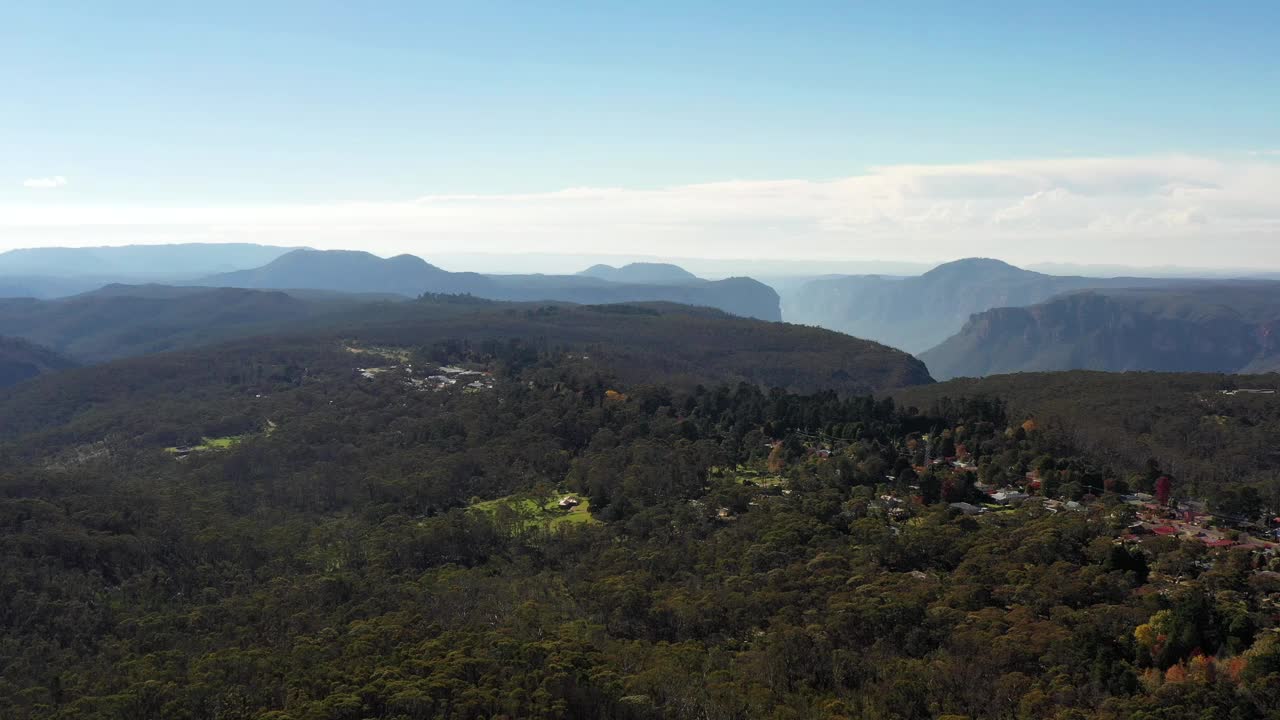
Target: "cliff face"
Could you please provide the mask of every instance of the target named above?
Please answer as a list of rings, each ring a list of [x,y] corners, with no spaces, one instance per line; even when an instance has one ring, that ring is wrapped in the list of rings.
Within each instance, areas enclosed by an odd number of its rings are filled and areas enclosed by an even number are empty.
[[[772,288],[754,279],[743,277],[737,277],[707,283],[706,287],[711,302],[703,303],[740,316],[772,321],[782,321],[779,294]]]
[[[784,297],[784,316],[787,321],[822,326],[917,353],[931,348],[961,329],[970,315],[998,307],[1020,307],[1042,302],[1061,293],[1085,289],[1137,285],[1165,284],[1169,282],[1137,278],[1111,279],[1046,275],[1021,269],[997,260],[974,258],[943,264],[917,277],[852,276],[812,280]]]
[[[1263,370],[1280,362],[1280,285],[1260,284],[1252,286],[1204,287],[1188,290],[1139,290],[1092,291],[1069,294],[1026,308],[998,308],[973,315],[960,332],[920,356],[935,377],[942,379],[1016,372],[1084,369],[1113,371],[1234,372]]]

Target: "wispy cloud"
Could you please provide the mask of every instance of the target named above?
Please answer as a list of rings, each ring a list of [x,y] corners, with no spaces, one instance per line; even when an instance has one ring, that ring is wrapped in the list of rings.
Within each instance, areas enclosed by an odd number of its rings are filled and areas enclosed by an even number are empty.
[[[329,247],[358,247],[381,253],[516,252],[605,253],[719,257],[934,260],[975,255],[999,256],[1018,263],[1036,261],[1280,266],[1280,164],[1268,157],[1165,156],[1054,159],[941,165],[893,165],[831,180],[729,181],[654,189],[574,188],[542,193],[433,195],[397,202],[236,207],[0,207],[0,245],[174,240],[249,241]]]
[[[33,178],[29,178],[23,181],[23,186],[30,189],[44,190],[65,187],[68,183],[66,178],[62,176],[50,176],[52,177]]]

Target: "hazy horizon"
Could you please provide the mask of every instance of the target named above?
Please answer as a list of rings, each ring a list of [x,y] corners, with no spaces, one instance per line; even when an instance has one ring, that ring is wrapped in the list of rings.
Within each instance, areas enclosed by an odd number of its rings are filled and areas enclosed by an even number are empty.
[[[802,260],[779,258],[668,256],[629,253],[609,254],[603,253],[581,254],[533,252],[487,253],[480,252],[402,253],[368,252],[386,259],[397,254],[410,254],[448,271],[496,274],[573,274],[599,264],[617,267],[634,263],[652,263],[673,264],[706,279],[719,279],[740,274],[763,279],[804,278],[823,275],[870,275],[909,276],[918,275],[943,264],[979,256],[949,257],[923,262],[888,259],[853,260],[829,259]],[[1155,265],[1141,266],[1106,263],[1070,263],[1043,261],[1027,263],[1009,263],[1024,269],[1053,275],[1171,277],[1241,277],[1277,272],[1277,268],[1253,267]],[[55,249],[97,249],[172,246],[176,243],[145,243],[112,245],[65,245],[16,248],[0,251],[0,257],[6,253]],[[307,246],[260,243],[261,247],[281,249],[320,249]],[[189,243],[196,245],[217,246],[227,243]],[[328,248],[334,250],[361,250],[357,248]],[[1009,262],[1006,258],[992,258]]]
[[[105,9],[39,4],[7,9],[0,31],[7,108],[0,116],[0,247],[215,241],[364,249],[380,254],[543,253],[930,263],[942,258],[991,255],[1011,262],[1244,268],[1280,266],[1280,99],[1280,58],[1271,31],[1280,21],[1280,6],[1243,4],[1154,13],[1137,6],[967,6],[933,3],[913,10],[821,4],[802,14],[761,6],[611,7],[607,13],[509,3],[463,6],[393,3],[379,10],[283,3],[262,7],[233,2],[200,9],[132,2]]]

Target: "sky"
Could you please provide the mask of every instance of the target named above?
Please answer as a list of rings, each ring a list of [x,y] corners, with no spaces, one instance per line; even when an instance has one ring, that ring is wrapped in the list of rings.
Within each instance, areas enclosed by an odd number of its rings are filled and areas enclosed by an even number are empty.
[[[833,261],[876,260],[927,262],[981,254],[1024,264],[1041,262],[1280,268],[1280,3],[1082,2],[579,2],[221,2],[217,3],[65,2],[0,3],[0,247],[226,241],[364,249],[380,254],[541,253]]]

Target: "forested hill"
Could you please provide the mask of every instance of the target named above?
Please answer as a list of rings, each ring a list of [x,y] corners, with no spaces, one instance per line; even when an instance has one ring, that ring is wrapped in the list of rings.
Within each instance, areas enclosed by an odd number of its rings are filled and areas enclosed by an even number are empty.
[[[586,306],[527,304],[512,306],[498,304],[478,313],[439,313],[436,300],[396,308],[404,316],[381,326],[363,326],[355,334],[376,343],[401,343],[418,339],[450,337],[479,341],[490,339],[522,339],[550,346],[580,348],[604,360],[630,382],[660,382],[680,386],[742,381],[799,392],[829,390],[847,394],[933,382],[923,363],[906,353],[869,341],[818,328],[742,318],[716,310],[665,303],[641,303]]]
[[[179,415],[188,398],[247,392],[248,379],[276,375],[291,382],[325,368],[332,374],[350,373],[356,360],[346,349],[351,343],[420,352],[438,345],[456,353],[485,347],[485,357],[497,357],[501,348],[518,347],[523,352],[573,353],[580,361],[629,384],[661,383],[686,388],[734,381],[811,393],[825,388],[848,396],[932,381],[922,363],[905,353],[826,330],[741,318],[713,310],[663,304],[584,306],[497,303],[457,297],[439,297],[404,303],[365,306],[341,315],[326,316],[311,328],[181,352],[138,357],[26,383],[0,395],[0,439],[77,420],[87,424],[79,436],[105,433],[123,421],[105,408],[124,408],[127,414],[149,403],[173,407]],[[144,425],[149,421],[144,412],[133,420]]]
[[[603,278],[588,274],[572,275],[490,275],[446,271],[415,256],[404,255],[383,259],[366,252],[299,250],[289,253],[260,268],[206,277],[198,283],[206,285],[288,290],[299,288],[322,289],[353,293],[390,292],[412,297],[427,293],[469,294],[481,298],[509,301],[559,301],[586,304],[662,301],[717,308],[741,316],[774,321],[782,320],[778,295],[772,288],[749,278],[732,278],[716,281],[680,277],[678,281],[669,280],[670,273],[628,272]]]
[[[939,402],[967,398],[995,399],[1005,403],[1016,418],[1031,419],[1042,427],[1060,432],[1080,448],[1108,460],[1128,472],[1144,472],[1151,461],[1180,478],[1190,493],[1205,494],[1252,485],[1271,487],[1280,476],[1280,455],[1275,452],[1273,438],[1280,433],[1280,375],[1234,375],[1190,373],[1118,373],[1077,371],[999,375],[978,379],[960,379],[894,392],[893,396],[900,404],[928,409]]]
[[[0,387],[5,387],[29,379],[48,372],[54,372],[77,366],[75,362],[48,349],[18,338],[0,336]]]
[[[1258,282],[1223,285],[1200,285],[1176,288],[1097,290],[1069,294],[1026,308],[1001,308],[974,315],[960,333],[920,355],[936,377],[945,378],[1015,372],[1084,369],[1113,371],[1146,370],[1177,372],[1259,372],[1280,367],[1280,283]]]
[[[191,347],[227,339],[297,327],[364,304],[372,299],[347,296],[300,298],[290,294],[229,288],[175,288],[167,286],[111,286],[83,295],[56,300],[0,299],[0,334],[18,336],[50,348],[77,361],[88,363]]]
[[[631,376],[706,383],[741,379],[765,385],[807,390],[830,388],[842,392],[862,392],[931,381],[922,363],[899,351],[825,330],[750,319],[711,309],[661,303],[588,306],[500,303],[462,296],[436,296],[414,302],[310,290],[270,291],[229,288],[112,285],[77,297],[46,301],[23,299],[0,300],[0,334],[21,337],[52,349],[84,364],[192,348],[252,335],[310,335],[328,338],[378,334],[380,342],[400,344],[442,337],[485,339],[532,338],[555,344],[598,347]]]

